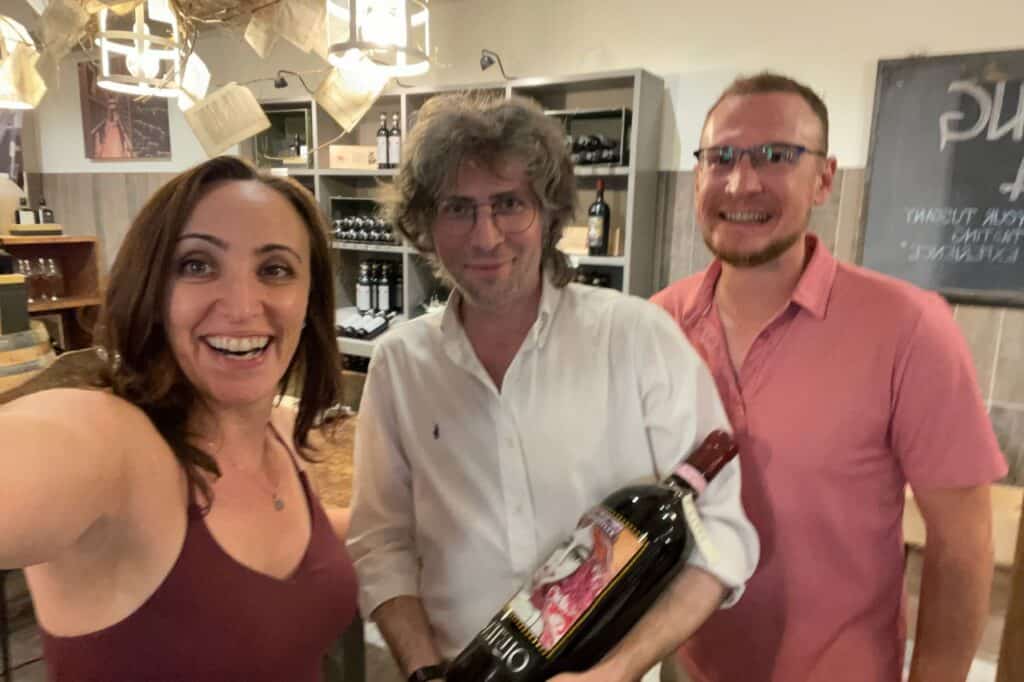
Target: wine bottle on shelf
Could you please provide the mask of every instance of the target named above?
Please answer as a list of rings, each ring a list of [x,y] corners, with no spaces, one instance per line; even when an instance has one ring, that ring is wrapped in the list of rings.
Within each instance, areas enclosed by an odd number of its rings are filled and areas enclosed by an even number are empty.
[[[388,160],[390,168],[398,168],[401,161],[401,143],[402,137],[399,122],[399,115],[396,113],[392,115],[392,126],[388,133]]]
[[[599,178],[596,184],[596,196],[595,200],[588,209],[588,230],[587,235],[588,251],[591,256],[600,255],[607,255],[610,229],[610,208],[604,200],[604,180]]]
[[[386,313],[391,309],[391,300],[390,296],[391,292],[390,275],[391,265],[386,263],[380,265],[380,274],[376,281],[377,297],[377,310]]]
[[[380,113],[380,125],[376,134],[376,151],[378,166],[379,170],[389,168],[388,150],[389,146],[388,142],[387,113]]]
[[[379,309],[378,292],[379,272],[379,264],[375,262],[371,261],[369,265],[370,299],[370,306],[369,313],[372,314]]]
[[[22,197],[20,200],[19,207],[15,210],[14,220],[15,224],[36,224],[36,213],[29,206],[26,198]]]
[[[371,308],[371,288],[369,267],[369,263],[364,261],[360,265],[360,269],[356,285],[356,308],[362,314],[367,313]]]
[[[46,204],[45,198],[41,196],[39,201],[39,205],[36,212],[37,224],[55,224],[55,216],[53,211]]]
[[[403,275],[401,265],[396,270],[392,279],[393,284],[391,300],[392,300],[394,310],[400,314],[403,310]]]
[[[643,615],[678,572],[697,544],[705,553],[713,554],[692,501],[738,452],[732,438],[723,431],[714,431],[661,483],[623,487],[584,515],[572,536],[558,548],[447,668],[447,682],[539,682],[563,672],[577,672],[589,669],[611,650]]]

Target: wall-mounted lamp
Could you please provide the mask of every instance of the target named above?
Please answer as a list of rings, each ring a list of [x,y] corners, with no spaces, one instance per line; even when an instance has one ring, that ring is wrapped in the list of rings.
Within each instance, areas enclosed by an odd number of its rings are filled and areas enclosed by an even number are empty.
[[[496,63],[498,66],[503,77],[507,80],[511,80],[511,77],[506,74],[500,57],[497,53],[487,49],[481,49],[480,66],[482,71],[486,70]]]

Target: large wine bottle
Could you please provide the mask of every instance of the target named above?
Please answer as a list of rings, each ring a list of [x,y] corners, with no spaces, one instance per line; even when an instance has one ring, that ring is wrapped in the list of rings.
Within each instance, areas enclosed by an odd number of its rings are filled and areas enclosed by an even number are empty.
[[[447,682],[538,682],[563,672],[578,672],[591,668],[626,635],[678,572],[698,541],[703,543],[700,526],[694,525],[693,499],[738,452],[732,438],[723,431],[714,431],[661,483],[625,487],[612,494],[582,517],[572,537],[561,545],[449,666]]]

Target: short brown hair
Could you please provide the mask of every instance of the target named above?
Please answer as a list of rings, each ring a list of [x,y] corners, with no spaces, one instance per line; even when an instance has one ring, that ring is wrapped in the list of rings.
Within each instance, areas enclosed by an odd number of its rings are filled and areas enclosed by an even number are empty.
[[[823,133],[822,146],[821,152],[828,152],[829,128],[829,119],[827,107],[819,95],[811,88],[789,77],[768,71],[764,71],[754,75],[737,77],[723,92],[709,110],[705,118],[702,130],[706,127],[711,115],[723,100],[730,96],[737,96],[776,93],[788,93],[798,95],[809,105],[821,124]]]
[[[163,323],[168,286],[173,270],[176,241],[198,203],[218,184],[236,181],[256,181],[282,195],[297,212],[309,235],[311,272],[307,317],[296,351],[282,379],[280,392],[293,381],[302,389],[293,435],[301,456],[308,444],[308,433],[324,410],[334,405],[340,393],[341,372],[334,331],[334,295],[327,226],[314,197],[296,181],[262,173],[240,158],[221,156],[195,166],[170,180],[149,199],[133,222],[116,256],[97,326],[97,343],[106,351],[107,361],[99,383],[142,409],[168,442],[192,483],[210,503],[210,490],[200,470],[220,475],[213,456],[191,443],[186,421],[199,400],[195,387],[188,381],[172,353]]]
[[[571,268],[567,257],[556,248],[564,228],[575,213],[577,199],[574,168],[564,141],[564,132],[558,122],[546,116],[535,101],[516,96],[507,99],[499,96],[459,93],[434,97],[423,106],[403,149],[404,157],[392,191],[386,198],[387,212],[402,234],[444,274],[443,268],[437,258],[431,232],[441,191],[452,182],[462,163],[468,160],[477,161],[492,169],[503,159],[514,158],[524,161],[532,189],[548,219],[542,237],[542,267],[558,287],[571,280]]]

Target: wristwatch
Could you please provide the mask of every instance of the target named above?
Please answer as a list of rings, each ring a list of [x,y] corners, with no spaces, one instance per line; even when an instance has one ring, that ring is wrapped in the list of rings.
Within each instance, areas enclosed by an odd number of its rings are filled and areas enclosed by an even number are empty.
[[[445,680],[445,666],[440,664],[436,664],[422,667],[412,672],[408,678],[408,682],[427,682],[433,680]]]

